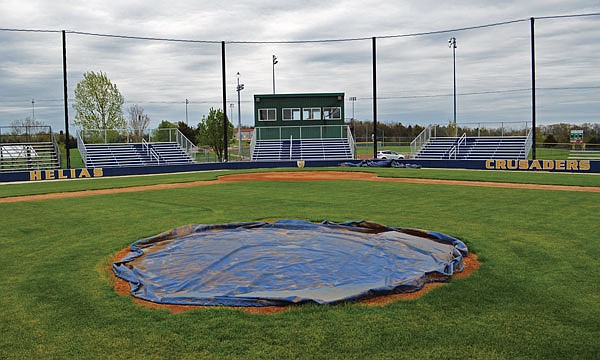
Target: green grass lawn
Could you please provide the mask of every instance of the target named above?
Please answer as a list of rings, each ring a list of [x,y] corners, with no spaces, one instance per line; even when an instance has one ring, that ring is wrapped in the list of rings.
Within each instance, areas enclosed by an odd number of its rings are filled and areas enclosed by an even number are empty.
[[[283,168],[271,169],[267,171],[349,171],[373,172],[385,177],[395,177],[484,181],[558,185],[587,186],[600,186],[600,175],[594,174],[554,173],[505,171],[482,171],[435,169],[398,169],[394,168],[386,169],[342,167],[332,168],[307,168],[303,170],[296,168]],[[64,192],[125,187],[206,180],[215,180],[218,176],[246,172],[266,171],[257,169],[258,170],[224,171],[213,171],[145,176],[113,177],[84,179],[77,180],[40,182],[12,184],[8,183],[0,184],[0,197],[59,192]]]
[[[0,279],[0,358],[251,358],[408,358],[556,359],[571,358],[592,359],[599,353],[600,294],[598,284],[600,194],[559,191],[524,190],[354,181],[329,181],[325,182],[250,182],[46,201],[0,204],[2,219],[0,265],[2,272]],[[394,226],[416,227],[444,232],[462,239],[483,260],[482,268],[471,277],[454,281],[413,301],[400,301],[380,308],[356,304],[332,306],[301,306],[275,315],[252,315],[236,310],[221,308],[203,308],[175,315],[165,310],[148,310],[113,292],[104,267],[114,253],[137,240],[183,224],[249,221],[276,218],[343,221],[364,219]],[[57,182],[79,187],[87,185],[93,187],[105,181],[116,184],[213,178],[218,172],[117,179]],[[534,174],[540,182],[555,182],[554,174]],[[480,176],[514,176],[507,173],[471,172]],[[567,175],[561,181],[599,177]],[[468,173],[444,171],[450,177]],[[24,188],[1,186],[2,190]],[[26,184],[32,188],[43,184]]]

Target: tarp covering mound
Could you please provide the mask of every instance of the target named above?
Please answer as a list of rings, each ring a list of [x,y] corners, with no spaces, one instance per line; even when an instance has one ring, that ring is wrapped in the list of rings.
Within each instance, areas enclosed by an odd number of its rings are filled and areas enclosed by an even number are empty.
[[[158,303],[188,305],[265,306],[310,302],[328,304],[389,294],[420,290],[428,281],[446,281],[455,271],[461,271],[467,248],[460,240],[440,233],[406,228],[393,228],[369,222],[323,223],[319,224],[296,220],[283,220],[272,223],[258,222],[213,225],[191,225],[177,228],[149,238],[139,240],[132,244],[128,256],[113,264],[114,274],[130,282],[132,296]]]

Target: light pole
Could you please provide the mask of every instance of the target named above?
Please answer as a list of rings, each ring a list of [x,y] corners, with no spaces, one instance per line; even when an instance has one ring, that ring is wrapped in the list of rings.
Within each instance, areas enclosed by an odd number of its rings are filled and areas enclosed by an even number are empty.
[[[240,84],[240,74],[241,73],[237,72],[237,88],[236,88],[238,100],[238,158],[241,158],[242,144],[241,124],[241,120],[240,93],[244,88],[244,84]]]
[[[276,55],[272,55],[272,65],[273,83],[273,94],[275,94],[275,66],[278,62],[277,57]]]
[[[35,102],[33,98],[32,101],[32,120],[35,120]]]
[[[355,97],[349,97],[349,99],[352,103],[352,111],[351,126],[352,136],[354,139],[354,131],[355,133],[354,127],[354,123],[355,111],[354,113],[355,107],[355,102],[357,98]]]
[[[449,40],[449,47],[452,48],[453,60],[453,124],[456,129],[456,63],[455,59],[456,43],[456,38],[452,36]]]
[[[185,112],[186,126],[188,123],[188,108],[189,100],[187,99],[185,99]]]

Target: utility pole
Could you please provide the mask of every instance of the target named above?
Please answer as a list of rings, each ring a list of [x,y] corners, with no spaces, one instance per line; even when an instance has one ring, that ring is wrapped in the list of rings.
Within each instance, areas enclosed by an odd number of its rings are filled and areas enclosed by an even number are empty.
[[[449,47],[452,48],[453,60],[453,124],[456,132],[456,68],[455,53],[457,45],[456,44],[456,38],[452,36],[449,40]]]
[[[241,108],[240,93],[244,88],[244,84],[240,84],[240,74],[241,73],[237,72],[237,88],[236,88],[238,100],[238,158],[241,159],[242,145],[241,123]]]

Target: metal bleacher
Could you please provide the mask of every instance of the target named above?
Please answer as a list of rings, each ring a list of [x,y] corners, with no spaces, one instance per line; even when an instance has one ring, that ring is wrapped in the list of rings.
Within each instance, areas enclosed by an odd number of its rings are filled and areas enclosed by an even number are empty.
[[[528,136],[492,137],[467,137],[464,135],[461,137],[432,137],[421,149],[415,156],[416,159],[458,159],[462,160],[479,159],[527,159],[529,152],[531,146],[528,141]]]
[[[353,159],[353,152],[351,146],[348,140],[343,138],[339,139],[334,138],[330,139],[274,140],[257,140],[254,146],[252,157],[252,161],[281,160],[322,160]]]
[[[105,144],[85,144],[85,155],[84,160],[87,167],[116,167],[139,166],[162,165],[174,165],[189,164],[194,162],[188,154],[182,150],[178,143],[170,142],[164,143],[127,143]]]
[[[22,171],[33,170],[51,170],[60,168],[60,156],[55,142],[19,142],[17,143],[0,143],[0,172]]]

